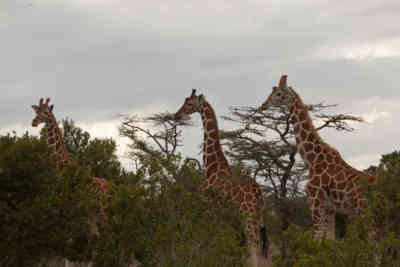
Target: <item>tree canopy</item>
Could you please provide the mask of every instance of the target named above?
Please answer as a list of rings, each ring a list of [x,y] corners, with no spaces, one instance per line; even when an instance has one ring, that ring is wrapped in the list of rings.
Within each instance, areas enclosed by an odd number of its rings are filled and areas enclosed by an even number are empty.
[[[190,121],[173,122],[169,113],[159,113],[147,117],[129,116],[122,118],[120,134],[130,140],[128,157],[134,162],[134,170],[125,170],[116,154],[116,142],[111,138],[93,138],[70,119],[62,120],[62,133],[68,151],[81,167],[66,165],[61,174],[56,174],[54,154],[47,145],[45,131],[39,136],[9,134],[0,136],[0,233],[4,238],[0,239],[0,266],[47,266],[52,260],[67,258],[72,261],[94,262],[95,266],[130,266],[134,262],[143,266],[243,266],[247,256],[242,224],[234,210],[203,199],[198,189],[202,179],[202,162],[193,157],[186,157],[178,152],[183,140],[182,128],[190,125]],[[267,207],[264,215],[268,234],[278,251],[273,258],[273,266],[378,266],[398,266],[400,226],[399,216],[400,190],[400,154],[397,150],[382,156],[380,163],[367,169],[378,176],[377,184],[365,186],[369,204],[364,217],[349,219],[338,240],[317,242],[311,239],[311,220],[303,188],[308,174],[294,147],[293,130],[289,127],[287,114],[271,112],[260,114],[250,107],[232,107],[230,115],[223,118],[238,127],[230,131],[221,131],[224,149],[235,172],[257,180],[263,188]],[[102,177],[111,183],[111,196],[106,209],[107,223],[100,227],[99,235],[91,233],[88,219],[99,211],[99,200],[92,190],[92,176]],[[326,105],[318,104],[309,106],[317,121],[318,130],[353,131],[349,122],[362,120],[349,115],[325,113]]]

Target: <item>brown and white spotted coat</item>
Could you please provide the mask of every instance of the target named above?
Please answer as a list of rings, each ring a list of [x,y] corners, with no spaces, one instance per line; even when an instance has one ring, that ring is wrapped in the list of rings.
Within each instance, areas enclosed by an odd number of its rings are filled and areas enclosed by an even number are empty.
[[[314,237],[319,238],[324,235],[328,238],[335,239],[335,216],[337,212],[349,215],[353,215],[360,214],[361,210],[366,206],[366,199],[362,193],[362,186],[359,181],[364,178],[369,182],[375,181],[375,177],[357,170],[345,162],[338,151],[322,140],[314,126],[308,111],[308,107],[304,104],[300,97],[291,87],[287,87],[287,76],[283,75],[280,80],[279,87],[273,87],[272,93],[259,109],[259,111],[265,110],[272,106],[283,108],[289,111],[290,121],[293,127],[295,136],[297,149],[309,170],[309,178],[306,187],[308,199],[312,214],[312,220],[315,228]]]
[[[211,194],[235,202],[239,208],[239,212],[243,216],[246,232],[246,236],[249,248],[250,256],[249,262],[253,266],[257,266],[259,246],[260,240],[259,236],[261,227],[263,227],[262,216],[264,209],[264,199],[260,187],[253,179],[249,179],[249,182],[235,185],[232,181],[232,171],[230,166],[227,161],[221,148],[218,125],[215,113],[212,107],[205,99],[203,95],[196,95],[195,89],[193,89],[191,96],[186,99],[182,107],[176,113],[174,117],[178,120],[193,113],[198,112],[201,116],[203,124],[204,133],[203,150],[203,159],[204,167],[203,171],[204,179],[201,185],[201,189],[204,195],[209,199]]]

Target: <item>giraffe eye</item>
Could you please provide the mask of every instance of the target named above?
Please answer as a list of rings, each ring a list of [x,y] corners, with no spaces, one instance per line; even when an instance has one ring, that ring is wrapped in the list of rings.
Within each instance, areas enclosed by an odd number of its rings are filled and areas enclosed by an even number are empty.
[[[279,92],[275,95],[280,96],[281,96],[281,93]]]

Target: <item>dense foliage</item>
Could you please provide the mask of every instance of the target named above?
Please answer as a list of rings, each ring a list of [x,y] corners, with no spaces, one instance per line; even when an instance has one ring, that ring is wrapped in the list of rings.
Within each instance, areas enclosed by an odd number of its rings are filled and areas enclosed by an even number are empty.
[[[177,152],[182,140],[179,128],[189,123],[185,122],[178,124],[169,120],[169,114],[159,114],[147,118],[125,117],[120,129],[121,135],[130,138],[130,156],[136,167],[129,171],[123,168],[116,155],[116,142],[111,139],[91,138],[89,133],[76,126],[71,120],[63,120],[62,131],[68,151],[82,167],[67,165],[59,176],[55,170],[55,159],[46,142],[45,132],[38,137],[27,134],[20,136],[13,134],[0,136],[0,245],[0,266],[63,266],[63,259],[84,262],[92,261],[97,266],[133,266],[139,263],[143,266],[243,266],[247,256],[242,224],[233,207],[225,203],[218,206],[212,201],[206,201],[198,191],[202,179],[201,162],[193,158],[185,158]],[[245,173],[261,182],[265,192],[267,207],[265,214],[268,236],[275,250],[272,265],[277,266],[400,266],[400,155],[398,151],[382,156],[379,166],[371,166],[368,170],[378,175],[377,184],[365,186],[369,203],[368,208],[362,217],[347,219],[337,240],[314,241],[312,237],[309,212],[301,185],[307,174],[291,146],[291,130],[284,130],[286,117],[267,117],[272,114],[250,115],[253,111],[235,110],[236,121],[243,124],[243,129],[222,133],[228,153],[234,165],[234,172]],[[99,215],[99,199],[92,191],[92,175],[107,179],[112,185],[106,208],[107,224],[98,226],[99,234],[93,232],[88,220]],[[262,128],[278,130],[277,140],[263,139]],[[344,122],[329,117],[321,129]]]
[[[275,262],[276,266],[357,266],[365,267],[372,266],[400,266],[400,220],[399,216],[400,208],[400,155],[396,150],[392,153],[388,154],[382,156],[379,166],[372,166],[368,169],[373,169],[378,178],[376,183],[371,185],[364,185],[368,199],[368,208],[362,216],[353,218],[349,218],[344,237],[333,240],[324,240],[321,242],[313,240],[311,231],[300,227],[292,225],[285,233],[288,239],[292,240],[289,244],[288,252],[286,257],[279,255],[275,257]]]
[[[63,266],[63,258],[83,262],[93,261],[96,266],[127,266],[138,261],[144,266],[214,266],[217,262],[219,266],[242,266],[247,252],[243,245],[242,228],[240,222],[230,206],[217,207],[214,202],[204,201],[198,191],[201,175],[196,160],[184,160],[177,154],[170,154],[166,157],[160,156],[155,158],[143,157],[137,170],[129,172],[121,168],[115,156],[115,142],[108,139],[92,139],[71,123],[64,121],[64,125],[71,126],[63,131],[74,137],[66,138],[67,147],[77,160],[83,160],[85,168],[67,165],[59,176],[55,171],[54,157],[43,138],[38,138],[27,133],[22,136],[10,135],[0,136],[0,234],[6,238],[0,240],[0,266],[36,266],[50,264],[54,266]],[[90,230],[89,219],[98,214],[100,202],[91,189],[92,185],[92,173],[96,166],[95,162],[103,162],[103,168],[97,168],[101,176],[114,172],[118,179],[111,177],[111,199],[107,205],[107,224],[99,225],[99,236]],[[70,147],[75,138],[85,148],[73,151]],[[103,152],[110,151],[111,155]]]
[[[0,266],[28,266],[41,261],[45,258],[51,258],[65,256],[77,257],[82,259],[87,257],[90,249],[87,242],[80,242],[84,240],[90,240],[88,228],[88,217],[89,211],[96,208],[88,185],[91,181],[89,173],[83,169],[77,169],[73,166],[67,166],[60,177],[56,177],[54,161],[46,143],[25,133],[22,137],[8,135],[0,137],[0,166],[1,170],[0,177],[0,233],[2,237],[0,244]]]

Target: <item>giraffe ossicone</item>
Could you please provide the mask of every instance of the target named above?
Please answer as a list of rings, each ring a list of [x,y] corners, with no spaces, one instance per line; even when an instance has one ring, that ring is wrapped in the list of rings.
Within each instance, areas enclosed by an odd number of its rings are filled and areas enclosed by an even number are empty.
[[[200,114],[202,120],[204,133],[203,148],[203,161],[204,165],[203,174],[203,180],[201,186],[201,190],[204,196],[208,199],[216,195],[236,204],[242,217],[245,228],[245,233],[250,255],[248,260],[250,265],[255,267],[259,265],[260,257],[264,257],[267,247],[266,235],[263,236],[263,242],[260,241],[260,233],[266,232],[263,224],[264,198],[261,189],[254,179],[248,179],[246,182],[235,184],[232,179],[232,170],[225,157],[220,144],[220,134],[216,116],[214,111],[203,95],[196,95],[196,89],[193,89],[191,95],[185,99],[185,101],[181,108],[175,113],[174,119],[178,120],[197,112]],[[211,190],[214,194],[208,194]],[[260,250],[260,244],[263,246]]]
[[[306,191],[309,205],[312,215],[312,219],[314,227],[314,236],[318,238],[325,236],[330,239],[335,239],[335,216],[337,212],[349,215],[359,215],[366,205],[366,198],[363,196],[361,180],[365,179],[369,182],[374,182],[377,178],[354,168],[344,161],[339,152],[322,139],[314,126],[308,111],[308,106],[304,104],[302,100],[293,88],[287,86],[287,75],[282,75],[278,87],[273,87],[272,92],[267,99],[260,107],[257,111],[261,112],[271,107],[277,107],[285,109],[289,112],[289,120],[292,125],[295,136],[297,150],[305,163],[309,171],[309,175],[306,187]]]

